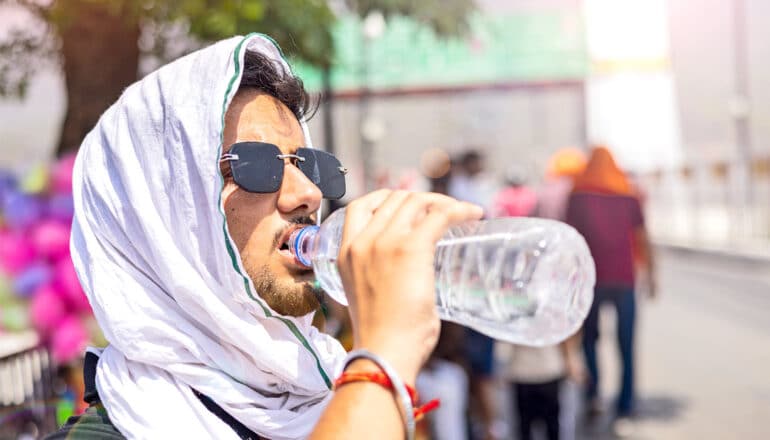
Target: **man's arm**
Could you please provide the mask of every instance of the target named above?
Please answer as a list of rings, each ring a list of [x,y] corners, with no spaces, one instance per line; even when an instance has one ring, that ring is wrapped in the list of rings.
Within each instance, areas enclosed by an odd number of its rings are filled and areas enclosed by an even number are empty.
[[[397,372],[405,383],[413,386],[418,372],[437,342],[440,326],[435,307],[434,255],[436,243],[449,227],[462,222],[481,218],[483,211],[479,207],[437,194],[382,190],[372,193],[351,203],[347,208],[338,266],[348,300],[354,335],[354,348],[369,350],[387,361]],[[344,385],[337,390],[310,437],[316,440],[339,439],[388,439],[403,438],[405,432],[399,404],[392,391],[370,382],[358,382]],[[355,360],[346,371],[380,371],[376,365],[366,360]]]
[[[646,228],[643,226],[639,226],[634,231],[634,239],[641,257],[642,257],[645,267],[647,279],[649,286],[649,294],[653,299],[657,294],[656,275],[655,263],[651,243]]]
[[[585,373],[582,359],[580,356],[580,347],[581,333],[579,330],[560,344],[560,350],[564,360],[566,370],[566,374],[569,379],[578,384],[583,384],[585,377]]]
[[[334,396],[319,421],[310,438],[315,440],[348,439],[393,439],[404,438],[404,424],[397,401],[394,396],[393,392],[371,382],[354,382],[345,385],[334,391]],[[349,372],[358,371],[377,371],[377,365],[365,360],[360,360],[353,363],[345,370]],[[414,379],[404,379],[409,383],[414,384]]]

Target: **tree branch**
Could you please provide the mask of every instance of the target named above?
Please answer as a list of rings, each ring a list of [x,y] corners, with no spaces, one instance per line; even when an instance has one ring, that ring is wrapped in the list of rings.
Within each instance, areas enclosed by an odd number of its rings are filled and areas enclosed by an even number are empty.
[[[34,0],[0,0],[0,5],[15,5],[23,8],[29,11],[43,20],[47,20],[49,17],[49,12],[51,5],[54,3],[52,2],[48,5],[42,4],[38,1]]]

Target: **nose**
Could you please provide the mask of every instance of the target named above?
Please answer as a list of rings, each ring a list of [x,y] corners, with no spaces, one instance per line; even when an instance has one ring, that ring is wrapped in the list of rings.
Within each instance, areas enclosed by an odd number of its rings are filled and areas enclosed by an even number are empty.
[[[322,199],[322,194],[319,188],[312,182],[296,166],[286,164],[282,184],[279,191],[277,203],[279,212],[286,214],[305,215],[310,215],[314,213],[319,209]]]

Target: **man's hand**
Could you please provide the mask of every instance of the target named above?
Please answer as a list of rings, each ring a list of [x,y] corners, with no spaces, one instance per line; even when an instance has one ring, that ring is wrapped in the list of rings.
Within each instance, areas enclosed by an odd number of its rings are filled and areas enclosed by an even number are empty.
[[[648,278],[647,285],[648,295],[650,299],[656,299],[658,295],[657,280],[656,282],[655,276],[651,273],[648,274]]]
[[[566,375],[568,379],[575,383],[579,385],[583,385],[586,380],[586,373],[584,365],[581,359],[576,356],[572,355],[565,358]]]
[[[637,285],[637,292],[647,297],[651,300],[656,300],[658,293],[656,276],[653,272],[646,268],[640,270],[637,275],[639,282]]]
[[[346,209],[346,217],[338,263],[341,278],[348,298],[356,348],[364,348],[383,356],[397,369],[407,383],[414,383],[419,369],[437,343],[440,325],[435,306],[434,258],[436,244],[449,227],[466,221],[480,219],[483,213],[480,207],[453,199],[439,194],[381,190],[355,200]]]

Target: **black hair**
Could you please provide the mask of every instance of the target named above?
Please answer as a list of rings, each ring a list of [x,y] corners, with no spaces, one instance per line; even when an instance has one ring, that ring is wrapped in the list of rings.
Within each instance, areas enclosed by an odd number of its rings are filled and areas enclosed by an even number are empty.
[[[475,149],[470,149],[472,150],[468,150],[461,155],[459,162],[463,165],[468,165],[474,162],[479,161],[483,159],[483,155],[479,151]]]
[[[246,88],[255,88],[276,98],[290,109],[298,120],[310,119],[317,109],[317,105],[314,106],[309,95],[305,89],[302,80],[294,75],[279,63],[258,52],[247,50],[244,57],[244,69],[239,86],[239,90]]]

